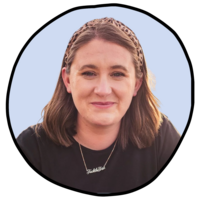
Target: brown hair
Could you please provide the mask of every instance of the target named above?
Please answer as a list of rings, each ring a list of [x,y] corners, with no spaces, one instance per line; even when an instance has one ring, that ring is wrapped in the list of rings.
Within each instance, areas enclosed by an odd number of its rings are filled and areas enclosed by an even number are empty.
[[[127,111],[121,120],[121,124],[118,137],[119,143],[124,150],[129,140],[139,148],[143,148],[151,146],[158,132],[159,127],[162,121],[161,114],[157,107],[159,106],[158,99],[151,93],[149,82],[149,76],[144,56],[145,54],[139,55],[138,50],[130,36],[126,34],[126,30],[124,31],[109,23],[96,23],[95,25],[87,26],[85,30],[78,34],[75,34],[76,38],[70,41],[64,57],[61,70],[54,94],[51,100],[43,109],[44,113],[43,120],[41,124],[47,135],[57,144],[63,145],[67,147],[72,144],[72,140],[70,140],[70,136],[76,134],[76,130],[77,110],[74,104],[71,93],[68,93],[62,79],[62,68],[66,66],[66,73],[70,73],[70,68],[76,53],[79,48],[90,41],[96,38],[102,39],[111,42],[115,43],[124,47],[132,54],[137,78],[142,78],[143,80],[142,84],[136,96],[132,98],[131,104]],[[39,127],[37,124],[36,129],[36,134]],[[137,39],[136,42],[140,43]]]

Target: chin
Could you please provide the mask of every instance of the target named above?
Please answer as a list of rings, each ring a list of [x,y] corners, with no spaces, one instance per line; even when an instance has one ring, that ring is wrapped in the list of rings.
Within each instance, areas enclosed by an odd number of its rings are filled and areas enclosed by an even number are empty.
[[[100,126],[108,126],[112,125],[119,122],[115,122],[117,121],[111,118],[96,118],[94,121],[94,119],[90,121],[94,124]]]

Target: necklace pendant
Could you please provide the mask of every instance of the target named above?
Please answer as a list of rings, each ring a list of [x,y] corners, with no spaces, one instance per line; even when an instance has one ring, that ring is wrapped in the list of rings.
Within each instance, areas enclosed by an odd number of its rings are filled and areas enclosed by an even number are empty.
[[[103,171],[101,170],[105,170],[105,167],[106,166],[102,167],[93,168],[93,170],[89,169],[87,170],[87,174],[98,172]]]

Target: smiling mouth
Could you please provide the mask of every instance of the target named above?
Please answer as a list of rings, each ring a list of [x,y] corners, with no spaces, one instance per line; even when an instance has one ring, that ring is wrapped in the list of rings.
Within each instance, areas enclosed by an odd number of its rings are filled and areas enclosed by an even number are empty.
[[[111,107],[116,103],[114,102],[92,102],[91,104],[98,108],[107,108]]]
[[[92,104],[105,105],[115,104],[113,103],[115,102],[92,102]]]

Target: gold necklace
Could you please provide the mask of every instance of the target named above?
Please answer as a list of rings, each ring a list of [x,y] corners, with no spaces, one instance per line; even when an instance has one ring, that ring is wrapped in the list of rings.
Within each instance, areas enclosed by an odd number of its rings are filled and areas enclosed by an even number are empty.
[[[101,170],[105,170],[105,167],[113,152],[115,148],[117,141],[117,139],[115,143],[115,144],[108,158],[103,167],[99,166],[101,167],[93,168],[93,170],[89,169],[87,169],[86,163],[84,158],[80,143],[79,144],[80,150],[82,157],[86,170],[87,174],[98,172],[103,171]]]

